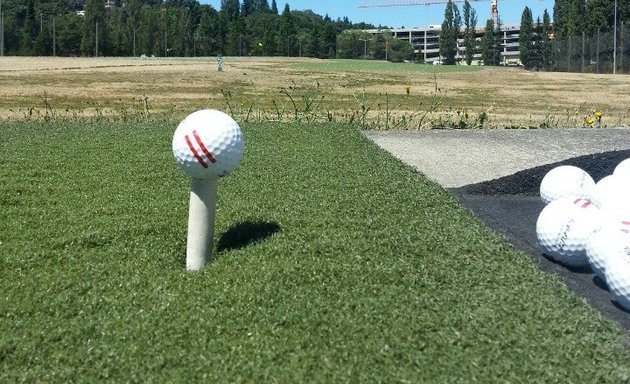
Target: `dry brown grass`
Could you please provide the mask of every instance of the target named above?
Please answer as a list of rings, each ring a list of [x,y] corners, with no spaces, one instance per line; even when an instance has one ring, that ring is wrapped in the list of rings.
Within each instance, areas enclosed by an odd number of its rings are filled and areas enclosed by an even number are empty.
[[[312,59],[265,58],[226,58],[223,72],[217,72],[214,58],[187,59],[50,58],[5,57],[0,59],[0,119],[115,117],[142,116],[148,111],[152,118],[178,119],[198,108],[215,108],[227,110],[242,120],[294,119],[296,111],[305,121],[328,120],[358,120],[363,112],[374,126],[425,127],[438,124],[455,125],[468,112],[464,125],[471,127],[481,112],[488,112],[487,126],[499,127],[582,126],[584,115],[598,108],[604,112],[604,125],[613,126],[630,125],[630,76],[530,72],[512,68],[484,68],[479,71],[429,74],[416,72],[348,71],[304,70],[299,64],[319,61]]]

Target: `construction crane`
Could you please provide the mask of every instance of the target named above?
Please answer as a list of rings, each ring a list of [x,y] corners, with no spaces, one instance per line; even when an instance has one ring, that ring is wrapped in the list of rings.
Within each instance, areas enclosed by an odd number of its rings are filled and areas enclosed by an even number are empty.
[[[367,3],[359,4],[358,8],[390,7],[407,6],[427,6],[439,4],[444,4],[448,3],[448,0],[434,0],[420,1],[398,0],[391,0],[393,1],[374,3]],[[498,23],[498,9],[497,0],[491,0],[491,17],[495,25],[499,24]],[[452,0],[453,3],[463,3],[465,0]],[[484,0],[472,0],[472,2],[478,2]]]

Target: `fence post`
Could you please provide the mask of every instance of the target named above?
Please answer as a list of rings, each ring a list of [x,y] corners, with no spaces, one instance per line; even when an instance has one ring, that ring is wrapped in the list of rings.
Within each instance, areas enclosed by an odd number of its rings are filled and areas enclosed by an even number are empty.
[[[571,72],[571,59],[572,49],[571,51],[572,46],[571,41],[572,43],[572,38],[569,36],[567,39],[568,43],[567,54],[567,72]]]
[[[585,71],[585,31],[583,31],[582,34],[582,57],[581,68],[581,72],[584,73]]]
[[[596,56],[597,62],[596,67],[597,73],[600,73],[600,30],[598,27],[597,32],[597,45],[596,52],[597,58]]]
[[[621,22],[621,31],[619,34],[619,46],[621,47],[621,51],[619,57],[619,68],[621,68],[622,73],[623,71],[623,34],[624,30],[623,19]]]

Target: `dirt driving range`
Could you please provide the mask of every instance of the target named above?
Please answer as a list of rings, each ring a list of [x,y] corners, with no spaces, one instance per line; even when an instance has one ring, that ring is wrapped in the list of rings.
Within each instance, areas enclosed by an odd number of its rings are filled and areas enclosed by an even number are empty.
[[[511,68],[481,68],[474,70],[448,71],[426,66],[374,62],[372,66],[353,66],[353,62],[344,62],[340,69],[333,69],[335,61],[327,60],[288,58],[224,58],[224,72],[216,72],[215,58],[61,58],[3,57],[0,61],[0,118],[22,119],[40,114],[48,108],[59,117],[93,117],[96,112],[119,117],[124,109],[126,113],[143,112],[146,106],[154,117],[179,118],[200,107],[230,109],[242,119],[276,119],[278,110],[290,119],[294,108],[284,90],[294,98],[298,109],[304,109],[303,98],[322,97],[313,113],[316,120],[325,122],[331,116],[338,121],[348,121],[365,107],[368,116],[385,127],[384,116],[389,116],[392,124],[404,117],[411,120],[400,126],[411,128],[440,122],[440,118],[455,125],[464,114],[472,115],[466,123],[471,124],[478,113],[487,112],[486,127],[527,127],[534,126],[571,127],[582,126],[585,115],[599,109],[604,112],[603,124],[610,126],[630,126],[630,76],[560,73],[540,73]],[[436,110],[421,122],[419,117],[433,106]]]

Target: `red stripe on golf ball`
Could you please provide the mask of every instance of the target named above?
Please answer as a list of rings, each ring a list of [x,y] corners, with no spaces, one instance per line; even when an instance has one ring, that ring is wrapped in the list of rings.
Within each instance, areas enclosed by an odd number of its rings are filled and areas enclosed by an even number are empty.
[[[591,205],[591,202],[587,200],[579,198],[575,200],[574,199],[574,204],[578,205],[579,204],[581,203],[581,208],[586,208]]]
[[[188,135],[186,135],[185,138],[187,144],[192,153],[197,160],[203,168],[208,168],[208,165],[204,160],[199,154],[193,145]]]
[[[198,134],[196,130],[193,130],[193,134],[195,138],[201,149],[211,163],[216,163],[216,160],[206,147],[201,139]]]

